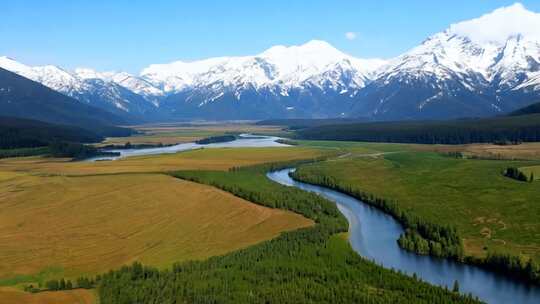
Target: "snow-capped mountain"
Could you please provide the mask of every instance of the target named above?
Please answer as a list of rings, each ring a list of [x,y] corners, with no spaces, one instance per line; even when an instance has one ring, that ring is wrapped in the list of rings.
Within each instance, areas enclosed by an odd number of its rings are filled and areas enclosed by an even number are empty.
[[[369,60],[356,58],[341,52],[324,41],[314,40],[299,46],[275,46],[255,56],[230,57],[220,57],[191,62],[178,61],[167,64],[155,64],[144,69],[139,77],[123,72],[98,72],[92,69],[82,68],[70,72],[54,66],[40,67],[29,67],[5,57],[0,58],[0,67],[10,70],[84,102],[115,112],[123,112],[146,117],[147,119],[164,118],[258,118],[284,116],[312,116],[329,117],[342,115],[349,109],[355,96],[371,79],[378,68],[387,62],[377,59]]]
[[[63,69],[52,65],[31,67],[18,62],[8,57],[0,57],[0,67],[42,84],[54,90],[76,99],[80,101],[132,119],[142,119],[145,113],[153,110],[155,106],[152,102],[156,97],[146,99],[139,94],[134,92],[135,88],[129,88],[125,83],[136,86],[127,76],[121,76],[125,73],[98,73],[89,69],[78,69],[72,72]],[[156,95],[160,91],[156,89]],[[140,89],[141,93],[145,89]]]
[[[142,71],[141,77],[163,90],[168,96],[161,103],[162,110],[175,117],[188,117],[195,116],[217,118],[226,118],[233,111],[236,118],[251,118],[301,116],[329,117],[341,115],[350,108],[351,102],[359,90],[365,86],[375,74],[376,70],[387,62],[378,59],[368,60],[355,58],[339,51],[324,41],[314,40],[299,46],[275,46],[258,55],[238,57],[222,57],[186,63],[179,61],[168,64],[152,65]]]
[[[362,91],[355,106],[354,113],[363,116],[372,116],[382,119],[427,118],[447,118],[469,116],[484,116],[500,114],[519,108],[540,98],[540,15],[526,10],[520,3],[511,6],[498,9],[479,18],[455,24],[445,31],[432,36],[415,48],[391,61],[371,84]]]
[[[246,87],[265,88],[278,86],[285,91],[292,88],[300,88],[307,85],[315,85],[322,87],[324,83],[329,81],[337,85],[341,74],[349,72],[353,76],[350,85],[359,88],[363,87],[374,71],[386,62],[378,59],[368,60],[355,58],[339,51],[324,41],[314,40],[299,46],[274,46],[258,55],[239,57],[221,57],[191,62],[178,61],[168,64],[157,64],[149,66],[141,72],[141,76],[165,92],[179,92],[188,88],[203,87],[218,83],[225,87]]]
[[[255,56],[219,57],[189,62],[181,61],[147,66],[138,76],[123,72],[97,72],[91,69],[79,69],[69,71],[53,66],[30,67],[5,57],[0,57],[0,66],[81,101],[115,113],[146,120],[177,119],[252,119],[294,117],[367,117],[378,120],[421,119],[440,119],[503,114],[540,100],[540,14],[529,11],[521,3],[501,8],[478,18],[453,24],[447,30],[433,35],[411,50],[389,61],[377,59],[359,59],[344,53],[324,41],[314,40],[298,46],[274,46]]]

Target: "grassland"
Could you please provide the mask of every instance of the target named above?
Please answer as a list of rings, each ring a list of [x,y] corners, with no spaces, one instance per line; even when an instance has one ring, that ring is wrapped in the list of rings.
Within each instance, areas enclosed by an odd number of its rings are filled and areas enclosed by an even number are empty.
[[[101,145],[113,144],[122,145],[128,142],[135,144],[157,144],[161,143],[165,145],[188,142],[193,142],[208,137],[229,134],[247,133],[270,134],[283,133],[280,127],[270,126],[259,126],[251,124],[206,124],[194,126],[190,126],[171,124],[145,125],[137,126],[131,126],[141,134],[127,137],[121,137],[107,138]]]
[[[101,273],[135,261],[162,268],[179,261],[203,259],[236,250],[276,237],[282,232],[312,225],[312,221],[294,213],[260,206],[214,188],[170,177],[162,172],[182,169],[197,170],[205,169],[226,170],[234,167],[268,162],[301,159],[323,155],[327,151],[310,148],[247,148],[225,149],[206,149],[175,154],[140,157],[111,162],[72,162],[66,159],[43,158],[37,157],[2,159],[0,166],[0,258],[0,286],[20,286],[27,283],[43,282],[49,279],[63,277],[70,278]],[[18,294],[0,292],[0,302],[6,297],[23,296]]]
[[[359,143],[340,143],[342,149],[350,151],[345,157],[315,164],[303,166],[300,170],[307,174],[327,176],[342,184],[398,202],[402,206],[422,218],[436,223],[456,225],[459,231],[464,238],[466,254],[483,257],[488,250],[514,254],[540,261],[540,204],[539,206],[540,188],[536,183],[524,183],[504,177],[501,173],[506,167],[528,167],[540,164],[540,161],[481,160],[475,159],[456,159],[432,152],[422,152],[437,147],[420,145],[365,144]],[[313,146],[318,142],[300,142],[304,145]]]
[[[13,304],[19,303],[30,304],[92,304],[96,303],[96,299],[95,292],[91,290],[81,289],[66,291],[48,292],[44,292],[33,294],[24,292],[14,288],[8,287],[0,287],[0,303]]]
[[[36,157],[9,159],[0,159],[0,171],[23,172],[44,175],[80,175],[147,172],[158,172],[180,170],[227,170],[233,167],[251,165],[268,162],[284,161],[311,158],[323,155],[333,150],[324,150],[307,147],[292,148],[286,147],[277,147],[275,148],[231,148],[205,149],[194,151],[188,151],[175,154],[169,154],[133,157],[114,161],[88,162],[73,162],[68,159],[59,159]]]
[[[445,145],[417,145],[417,149],[427,151],[432,151],[445,153],[450,152],[460,152],[469,157],[492,159],[513,160],[540,160],[540,143],[534,142],[536,143],[524,143],[517,145],[505,145],[483,144],[457,145],[453,146]]]
[[[264,206],[293,211],[313,220],[316,226],[285,233],[276,238],[227,255],[215,257],[204,261],[177,264],[167,271],[162,271],[136,264],[106,274],[101,278],[98,287],[101,304],[124,303],[417,303],[478,303],[474,300],[404,275],[393,270],[385,269],[361,257],[355,253],[341,234],[347,230],[347,222],[333,203],[313,193],[271,182],[265,175],[268,165],[229,171],[174,171],[174,176],[214,186]]]

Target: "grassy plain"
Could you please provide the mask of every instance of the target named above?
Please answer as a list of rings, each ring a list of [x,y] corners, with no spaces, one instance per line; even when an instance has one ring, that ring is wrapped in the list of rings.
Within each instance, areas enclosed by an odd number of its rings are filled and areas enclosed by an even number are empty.
[[[66,291],[46,292],[42,292],[34,294],[30,293],[27,293],[17,289],[9,287],[0,287],[0,303],[13,304],[21,303],[28,304],[92,304],[96,303],[96,297],[94,290],[78,289]]]
[[[489,250],[519,254],[540,261],[540,188],[537,183],[525,183],[504,177],[501,172],[508,167],[527,167],[540,164],[540,161],[525,161],[458,159],[443,156],[437,153],[423,151],[436,148],[438,146],[349,143],[340,143],[342,149],[351,152],[344,157],[316,164],[302,166],[302,170],[310,174],[323,175],[331,177],[343,184],[389,199],[396,200],[399,204],[425,219],[438,223],[456,225],[465,239],[466,253],[482,257]],[[318,142],[301,142],[302,145],[314,146]]]
[[[494,159],[519,160],[540,160],[540,143],[535,142],[533,143],[524,143],[517,145],[505,145],[483,144],[455,145],[456,146],[444,145],[418,145],[417,149],[426,151],[426,150],[438,152],[462,152],[465,156],[472,157]]]
[[[173,178],[162,172],[176,170],[226,170],[232,167],[321,156],[326,150],[293,147],[289,148],[242,148],[206,149],[173,154],[137,157],[111,162],[73,162],[63,159],[33,157],[4,159],[0,160],[0,261],[0,286],[19,286],[23,283],[35,283],[57,277],[73,278],[81,275],[101,273],[136,260],[149,265],[164,267],[178,261],[200,259],[227,253],[277,236],[282,232],[312,225],[312,221],[294,213],[259,206],[214,188]]]
[[[214,188],[189,182],[158,174],[121,174],[114,175],[79,177],[41,177],[24,175],[0,182],[0,229],[2,233],[0,240],[0,277],[6,282],[15,282],[18,276],[21,280],[29,280],[31,275],[47,269],[55,269],[48,273],[53,277],[59,275],[72,278],[84,274],[97,274],[136,261],[160,267],[168,266],[174,262],[190,259],[200,259],[224,253],[275,237],[281,232],[311,225],[311,221],[293,213],[261,207]]]
[[[140,134],[128,137],[122,137],[108,138],[100,145],[115,144],[124,144],[128,142],[135,144],[157,144],[161,143],[167,145],[179,143],[192,142],[203,138],[233,133],[237,134],[242,133],[273,134],[282,133],[281,128],[273,126],[259,126],[251,124],[232,123],[226,124],[214,124],[190,125],[166,124],[132,126],[135,130],[139,131]]]
[[[39,157],[35,157],[8,159],[0,159],[0,171],[23,172],[45,175],[79,175],[148,172],[158,172],[180,170],[227,170],[236,166],[252,165],[261,163],[293,160],[311,158],[323,155],[328,151],[306,147],[276,147],[274,148],[216,148],[182,152],[175,154],[168,154],[132,157],[115,161],[83,162],[73,162],[68,159],[58,159]]]

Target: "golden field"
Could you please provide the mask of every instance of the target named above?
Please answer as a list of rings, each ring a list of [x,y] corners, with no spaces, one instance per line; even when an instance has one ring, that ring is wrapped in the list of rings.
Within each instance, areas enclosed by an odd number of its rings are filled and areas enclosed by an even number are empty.
[[[0,239],[0,278],[7,278],[19,275],[32,275],[51,267],[60,269],[51,276],[74,277],[83,274],[96,274],[135,261],[140,261],[148,265],[166,266],[175,261],[204,258],[244,247],[276,236],[282,231],[308,226],[311,222],[295,214],[261,207],[216,189],[159,174],[127,174],[83,177],[55,177],[18,176],[0,183],[0,229],[3,233]]]
[[[223,135],[229,133],[257,133],[272,134],[282,132],[281,127],[271,126],[259,126],[251,124],[206,124],[195,126],[184,126],[176,124],[157,124],[134,126],[130,127],[141,133],[127,137],[123,137],[107,138],[101,145],[113,144],[122,145],[128,142],[135,144],[157,144],[161,143],[167,145],[196,141],[207,137]]]
[[[30,304],[91,304],[96,303],[96,297],[93,290],[78,289],[66,291],[42,292],[34,294],[21,291],[14,288],[8,288],[4,287],[0,289],[0,303],[13,304],[19,303]]]
[[[533,143],[522,143],[518,145],[505,145],[483,144],[479,144],[457,145],[453,146],[447,145],[436,145],[432,146],[426,145],[418,145],[414,148],[421,150],[427,150],[437,152],[460,152],[467,156],[472,157],[495,159],[518,160],[536,160],[540,159],[540,143],[535,142]]]
[[[179,170],[227,170],[236,166],[244,166],[270,162],[284,161],[311,158],[323,155],[324,152],[318,149],[302,147],[275,147],[273,148],[217,148],[187,151],[174,154],[168,154],[132,157],[115,161],[83,162],[73,162],[67,159],[57,159],[37,157],[0,159],[0,171],[23,172],[46,175],[78,175],[124,173],[147,172],[159,172]]]
[[[240,249],[275,237],[283,232],[313,225],[312,221],[294,213],[259,206],[212,187],[170,177],[162,172],[186,169],[194,170],[201,169],[226,170],[232,167],[321,156],[325,152],[312,148],[287,147],[283,148],[239,148],[205,149],[174,154],[134,157],[116,161],[92,162],[73,162],[69,160],[37,157],[0,159],[0,231],[0,286],[14,286],[0,288],[0,303],[17,296],[31,303],[50,303],[48,293],[27,294],[12,288],[29,283],[43,282],[51,278],[65,277],[73,279],[81,275],[98,274],[134,261],[164,268],[178,261],[202,259]],[[79,295],[79,290],[68,293],[56,293],[63,299]]]

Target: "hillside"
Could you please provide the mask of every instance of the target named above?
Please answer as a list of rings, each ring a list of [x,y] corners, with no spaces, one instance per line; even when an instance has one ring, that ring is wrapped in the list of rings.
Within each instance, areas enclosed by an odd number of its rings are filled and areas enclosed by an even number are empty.
[[[539,103],[535,103],[528,106],[515,111],[509,114],[509,116],[515,116],[531,114],[540,114],[540,101]]]
[[[332,118],[326,119],[273,119],[263,120],[256,123],[257,125],[266,126],[287,126],[292,129],[311,127],[326,125],[335,125],[357,123],[366,122],[366,119],[362,119]]]
[[[9,117],[0,117],[0,149],[7,149],[22,148],[46,146],[51,142],[56,140],[74,142],[98,142],[104,138],[90,131],[78,127],[52,124],[34,120],[24,119]]]
[[[0,68],[0,112],[4,116],[23,118],[42,121],[55,124],[71,125],[90,130],[101,135],[108,136],[123,136],[131,134],[131,130],[113,126],[113,124],[123,124],[127,122],[119,117],[106,111],[83,104],[73,99],[40,84],[23,77],[16,74]]]
[[[512,116],[480,119],[472,119],[441,121],[419,121],[367,123],[323,126],[301,129],[296,132],[296,136],[301,139],[381,142],[417,143],[430,144],[460,144],[505,141],[540,141],[540,114],[529,114],[531,115]]]

